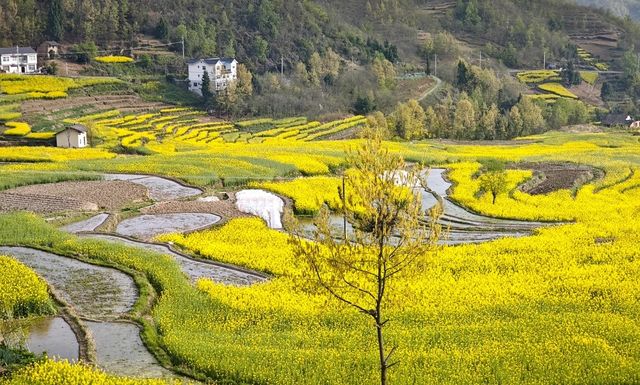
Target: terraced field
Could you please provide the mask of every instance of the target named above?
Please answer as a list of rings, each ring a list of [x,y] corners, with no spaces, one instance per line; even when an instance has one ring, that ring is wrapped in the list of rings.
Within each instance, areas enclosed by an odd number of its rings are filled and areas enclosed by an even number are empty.
[[[88,124],[96,135],[106,144],[111,145],[119,144],[131,148],[144,147],[160,153],[173,152],[176,148],[187,147],[195,148],[228,143],[258,143],[288,141],[310,141],[320,139],[352,129],[362,127],[366,120],[362,115],[324,123],[313,121],[309,122],[306,118],[267,119],[233,122],[212,120],[193,110],[178,108],[167,108],[140,115],[124,115],[120,110],[113,110],[105,113],[73,119],[73,122]]]

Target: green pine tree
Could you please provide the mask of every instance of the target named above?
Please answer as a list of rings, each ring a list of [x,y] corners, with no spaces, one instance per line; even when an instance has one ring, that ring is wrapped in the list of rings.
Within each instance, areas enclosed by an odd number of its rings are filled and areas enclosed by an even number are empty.
[[[52,0],[50,6],[49,5],[48,17],[47,32],[50,38],[56,40],[62,40],[64,30],[63,29],[63,17],[64,19],[63,11],[62,0]]]
[[[213,94],[211,90],[211,83],[208,71],[205,70],[203,75],[201,89],[203,100],[203,104],[205,108],[206,108],[210,107],[213,101]]]

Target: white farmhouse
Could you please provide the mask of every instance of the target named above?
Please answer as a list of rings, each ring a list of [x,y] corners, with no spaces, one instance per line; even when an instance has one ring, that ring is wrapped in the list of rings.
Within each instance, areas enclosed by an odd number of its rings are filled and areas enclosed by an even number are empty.
[[[188,61],[189,73],[189,88],[191,91],[201,95],[203,74],[208,71],[212,91],[216,92],[227,88],[230,83],[237,80],[237,66],[238,62],[232,58],[208,58],[206,59],[193,59]]]
[[[88,129],[82,125],[77,124],[68,127],[61,131],[56,134],[56,143],[57,147],[68,148],[82,148],[88,146],[88,140],[87,135]]]
[[[35,50],[29,47],[13,47],[11,48],[0,48],[0,72],[19,74],[32,74],[38,72],[37,54]]]

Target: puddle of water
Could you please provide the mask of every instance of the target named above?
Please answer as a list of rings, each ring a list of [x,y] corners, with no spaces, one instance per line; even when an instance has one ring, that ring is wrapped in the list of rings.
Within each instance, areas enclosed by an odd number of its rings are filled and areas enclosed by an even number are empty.
[[[184,273],[193,281],[195,281],[200,278],[208,278],[220,283],[238,286],[244,286],[265,280],[258,276],[240,271],[208,263],[192,260],[172,251],[168,247],[161,245],[143,243],[104,234],[88,234],[82,236],[84,237],[109,241],[122,244],[128,246],[135,247],[171,256],[179,263]]]
[[[202,194],[201,190],[195,188],[185,187],[178,183],[168,179],[154,176],[121,174],[106,174],[103,176],[105,180],[122,180],[127,181],[141,185],[145,187],[149,190],[149,197],[156,201],[166,201],[195,196]]]
[[[23,345],[34,354],[39,355],[46,353],[49,358],[64,360],[77,361],[79,357],[79,346],[76,337],[71,328],[63,318],[59,317],[42,318],[23,320],[17,320],[0,322],[0,330],[5,339],[12,345]]]
[[[452,185],[452,184],[446,181],[443,176],[446,170],[444,169],[430,169],[426,176],[427,186],[434,192],[438,195],[444,198],[448,196],[447,191]]]
[[[56,289],[60,295],[74,307],[82,317],[103,320],[114,320],[123,313],[129,311],[137,298],[137,292],[133,280],[127,275],[116,270],[87,264],[73,259],[32,249],[17,247],[0,247],[0,253],[12,256],[31,267]],[[95,342],[98,365],[106,371],[117,375],[137,377],[175,377],[173,373],[163,368],[146,348],[141,339],[139,326],[133,324],[110,322],[92,322],[84,321]],[[78,359],[78,343],[68,324],[60,318],[52,318],[27,326],[29,336],[26,340],[26,346],[35,353],[46,351],[49,355],[74,360]]]
[[[121,235],[144,239],[151,239],[158,235],[168,233],[192,231],[213,225],[221,220],[219,216],[211,214],[199,213],[181,213],[177,214],[142,215],[133,218],[127,219],[119,223],[115,232]]]
[[[146,348],[141,339],[139,327],[133,324],[109,322],[85,322],[93,337],[95,342],[98,365],[101,369],[113,374],[122,376],[151,378],[160,377],[175,377],[172,373],[161,366],[155,358]]]
[[[89,232],[93,231],[105,222],[109,218],[109,214],[102,213],[104,214],[99,214],[83,221],[78,222],[67,225],[61,228],[62,230],[70,233]]]
[[[330,214],[329,219],[329,224],[330,222],[332,236],[337,239],[342,239],[344,236],[344,220],[343,216],[336,214]],[[314,218],[310,217],[299,217],[298,219],[302,231],[304,236],[308,238],[313,238],[317,228],[314,223]],[[347,235],[352,236],[354,232],[353,226],[347,221]]]
[[[54,286],[64,300],[71,304],[81,316],[94,319],[114,319],[127,312],[131,309],[137,298],[137,290],[132,278],[118,270],[92,265],[73,259],[33,249],[18,247],[0,247],[0,253],[12,256],[33,269],[49,283]]]
[[[236,205],[239,211],[257,216],[265,220],[271,229],[281,229],[283,228],[281,220],[282,213],[284,212],[284,201],[274,194],[261,190],[244,190],[236,193]]]

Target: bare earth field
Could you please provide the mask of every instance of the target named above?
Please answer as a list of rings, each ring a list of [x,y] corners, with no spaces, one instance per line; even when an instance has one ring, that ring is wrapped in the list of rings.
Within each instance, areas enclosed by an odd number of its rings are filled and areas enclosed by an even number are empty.
[[[591,167],[566,163],[560,163],[556,164],[550,163],[521,163],[516,166],[517,169],[530,170],[534,171],[534,178],[520,188],[525,192],[532,195],[541,195],[564,189],[572,189],[580,186],[586,183],[603,177],[604,173],[600,170]]]
[[[148,199],[148,193],[145,187],[127,181],[85,181],[81,182],[67,182],[37,185],[21,187],[5,191],[0,193],[0,211],[28,210],[38,213],[50,213],[66,211],[93,211],[101,209],[121,209],[133,203],[143,202]]]
[[[235,199],[231,198],[231,199],[214,202],[208,202],[199,200],[189,201],[176,201],[160,202],[148,207],[143,208],[141,212],[145,214],[163,214],[186,213],[206,213],[218,215],[226,220],[229,219],[243,217],[249,217],[249,215],[241,212],[235,207]]]

